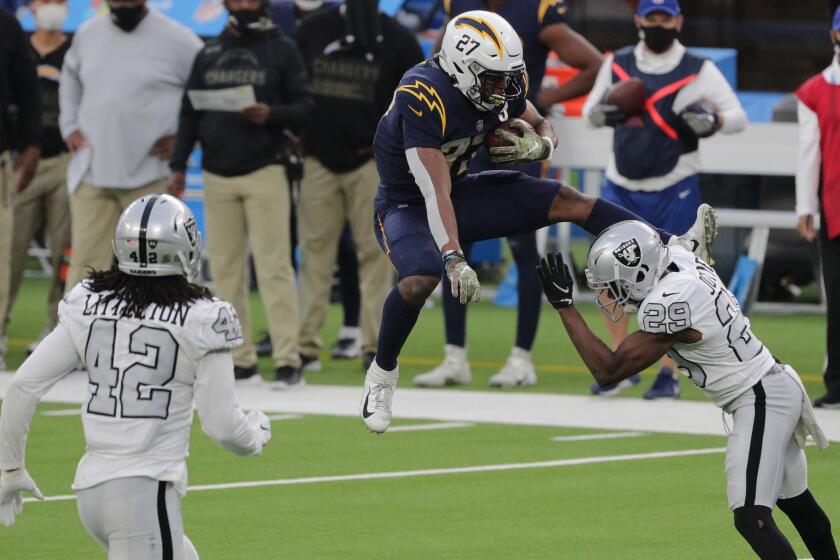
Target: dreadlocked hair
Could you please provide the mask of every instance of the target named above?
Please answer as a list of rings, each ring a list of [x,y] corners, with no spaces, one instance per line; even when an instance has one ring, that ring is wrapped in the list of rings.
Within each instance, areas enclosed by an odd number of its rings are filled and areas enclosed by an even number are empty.
[[[144,318],[147,307],[154,304],[159,307],[176,307],[190,304],[201,299],[209,299],[213,297],[209,289],[190,282],[184,277],[180,275],[153,277],[135,276],[122,272],[115,265],[109,270],[96,271],[90,267],[86,284],[89,290],[96,293],[111,291],[101,302],[105,303],[119,299],[121,306],[120,316],[130,318]]]

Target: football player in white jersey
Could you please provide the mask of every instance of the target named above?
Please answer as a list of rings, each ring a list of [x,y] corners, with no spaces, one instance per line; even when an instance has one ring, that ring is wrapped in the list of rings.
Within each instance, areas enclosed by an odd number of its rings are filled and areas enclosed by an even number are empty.
[[[193,559],[199,557],[184,533],[179,504],[186,491],[189,438],[195,404],[204,432],[229,451],[241,455],[259,455],[271,437],[270,422],[260,410],[245,415],[236,402],[231,349],[243,342],[239,323],[232,305],[213,297],[208,290],[190,282],[198,277],[200,241],[192,211],[175,197],[155,194],[137,199],[121,214],[113,242],[117,265],[108,271],[95,271],[68,293],[59,307],[59,324],[18,370],[5,397],[0,422],[0,523],[9,527],[22,512],[24,491],[43,497],[25,467],[24,456],[28,429],[38,401],[56,382],[77,367],[87,370],[90,397],[81,405],[86,451],[78,466],[74,482],[80,518],[87,531],[108,553],[108,559]]]
[[[667,353],[679,367],[716,405],[733,416],[734,425],[727,444],[726,467],[728,501],[736,527],[761,559],[796,559],[793,549],[770,515],[775,504],[790,518],[815,560],[839,558],[828,519],[807,488],[807,463],[803,449],[808,434],[822,447],[827,446],[799,377],[791,368],[778,362],[752,331],[735,298],[708,264],[683,248],[663,246],[657,232],[642,222],[630,221],[615,224],[600,234],[589,249],[586,274],[589,286],[596,291],[599,306],[609,319],[616,321],[626,313],[637,313],[640,330],[627,337],[614,352],[591,331],[573,305],[573,280],[560,255],[550,255],[536,268],[548,300],[558,311],[573,344],[599,385],[614,384],[652,365]]]

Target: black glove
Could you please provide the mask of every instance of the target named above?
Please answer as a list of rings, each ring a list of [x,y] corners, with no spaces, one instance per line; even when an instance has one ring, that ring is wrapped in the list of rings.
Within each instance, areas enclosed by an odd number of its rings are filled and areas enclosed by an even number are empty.
[[[610,127],[615,127],[625,122],[627,118],[625,114],[620,112],[617,106],[603,103],[599,103],[590,111],[589,119],[592,124],[597,127],[607,126]]]
[[[700,104],[691,104],[680,115],[681,119],[696,137],[700,139],[712,136],[720,127],[720,118],[718,114],[705,108]]]
[[[561,309],[569,307],[573,304],[573,287],[574,281],[567,265],[565,264],[561,253],[547,255],[536,268],[537,274],[540,280],[545,294],[549,302],[556,309]]]

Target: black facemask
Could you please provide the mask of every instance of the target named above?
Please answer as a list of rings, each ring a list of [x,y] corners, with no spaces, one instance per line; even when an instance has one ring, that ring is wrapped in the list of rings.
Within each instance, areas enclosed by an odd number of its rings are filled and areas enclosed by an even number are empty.
[[[269,15],[267,7],[264,2],[263,6],[255,10],[237,10],[229,12],[229,21],[232,26],[243,35],[247,35],[261,31],[274,28]]]
[[[139,24],[146,12],[145,5],[141,5],[126,7],[110,7],[110,16],[113,23],[124,31],[129,32],[133,31]]]
[[[652,26],[648,27],[640,27],[644,35],[643,39],[647,47],[655,53],[662,53],[669,49],[679,35],[679,31],[675,28],[666,28],[659,26]]]

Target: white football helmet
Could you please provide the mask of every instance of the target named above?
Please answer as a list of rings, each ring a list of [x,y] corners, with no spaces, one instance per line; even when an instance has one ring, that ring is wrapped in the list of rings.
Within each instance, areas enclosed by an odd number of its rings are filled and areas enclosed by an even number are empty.
[[[518,98],[528,86],[521,39],[510,24],[502,17],[492,12],[475,10],[454,17],[448,24],[444,36],[439,58],[440,66],[448,73],[456,87],[478,108],[485,111],[500,110],[506,112],[508,102]]]
[[[196,280],[200,272],[200,236],[193,213],[180,199],[167,194],[150,194],[135,200],[123,211],[116,225],[113,246],[119,269],[126,274],[138,276],[166,276],[183,275],[190,281]]]
[[[614,322],[622,318],[625,313],[636,313],[641,303],[655,287],[670,259],[669,249],[662,242],[657,232],[648,225],[640,221],[624,221],[613,225],[602,232],[595,240],[589,250],[585,273],[589,287],[595,290],[598,304],[604,314]]]

